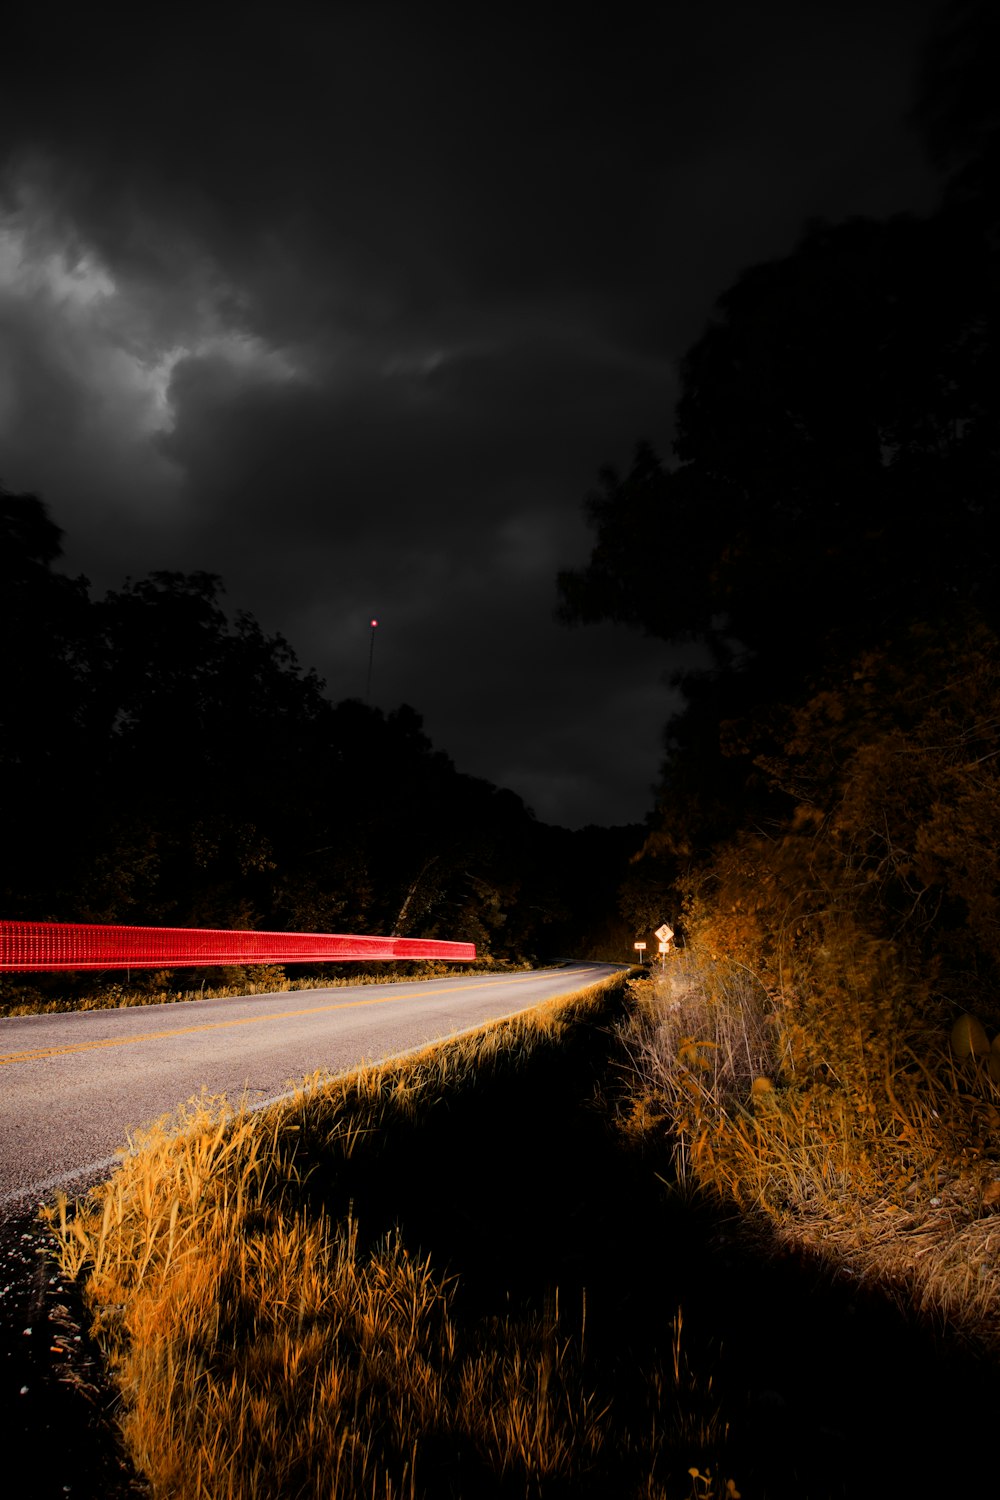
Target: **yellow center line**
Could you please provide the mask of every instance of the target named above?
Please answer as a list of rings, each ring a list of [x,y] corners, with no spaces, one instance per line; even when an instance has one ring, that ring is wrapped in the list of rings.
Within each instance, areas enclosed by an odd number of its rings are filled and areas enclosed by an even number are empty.
[[[264,1014],[137,1034],[126,1037],[102,1039],[86,1042],[0,1054],[0,1066],[19,1062],[36,1061],[58,1056],[129,1045],[137,1043],[270,1021],[277,1021],[344,1009],[393,1003],[416,997],[412,992],[408,995],[393,995],[372,999],[340,1002],[290,1011]],[[507,984],[523,983],[538,977],[532,974],[510,979],[499,977],[474,984],[417,991],[418,996],[464,993],[468,990]]]

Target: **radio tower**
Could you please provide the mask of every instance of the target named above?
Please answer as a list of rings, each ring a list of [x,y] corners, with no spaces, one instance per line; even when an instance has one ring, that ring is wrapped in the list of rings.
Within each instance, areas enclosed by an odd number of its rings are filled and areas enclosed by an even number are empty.
[[[370,705],[375,635],[378,624],[378,620],[375,618],[370,619],[370,639],[368,665],[366,699],[366,704]]]

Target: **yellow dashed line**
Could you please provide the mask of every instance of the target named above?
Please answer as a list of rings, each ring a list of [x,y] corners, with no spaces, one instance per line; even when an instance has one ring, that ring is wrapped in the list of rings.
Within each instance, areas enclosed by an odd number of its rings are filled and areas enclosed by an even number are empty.
[[[277,1021],[342,1009],[387,1004],[415,997],[411,995],[393,995],[372,999],[340,1002],[290,1011],[258,1015],[138,1034],[126,1037],[104,1039],[68,1045],[34,1049],[0,1055],[0,1066],[20,1062],[26,1062],[161,1039],[270,1021]],[[499,983],[513,984],[526,982],[538,976],[524,975],[514,979],[500,978],[483,981],[477,984],[418,991],[419,996],[463,993],[471,989],[494,987]]]

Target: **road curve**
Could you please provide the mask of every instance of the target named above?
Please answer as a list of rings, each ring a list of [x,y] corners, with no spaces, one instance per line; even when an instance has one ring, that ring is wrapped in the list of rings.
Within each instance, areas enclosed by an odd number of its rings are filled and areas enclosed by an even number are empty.
[[[153,1122],[204,1089],[259,1106],[287,1093],[300,1079],[320,1068],[335,1074],[404,1053],[585,987],[617,971],[613,965],[585,964],[505,976],[459,975],[394,984],[328,988],[150,1006],[0,1019],[0,1222],[25,1212],[61,1188],[72,1195],[108,1174],[132,1131]]]

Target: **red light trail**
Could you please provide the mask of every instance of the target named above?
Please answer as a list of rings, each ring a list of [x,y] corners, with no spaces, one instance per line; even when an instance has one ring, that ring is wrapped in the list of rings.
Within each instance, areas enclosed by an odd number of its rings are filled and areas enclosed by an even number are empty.
[[[395,937],[147,927],[138,926],[0,921],[0,972],[10,972],[189,967],[408,959],[437,959],[459,962],[475,960],[475,944],[469,943]]]

